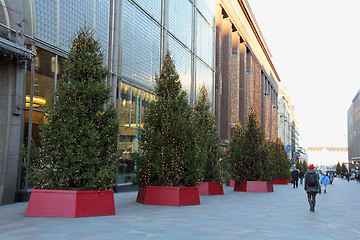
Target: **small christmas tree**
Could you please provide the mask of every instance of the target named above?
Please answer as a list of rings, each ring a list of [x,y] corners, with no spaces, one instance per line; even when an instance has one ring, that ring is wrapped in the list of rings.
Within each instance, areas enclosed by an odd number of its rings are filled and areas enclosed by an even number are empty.
[[[165,57],[160,75],[156,77],[157,85],[155,89],[156,100],[150,104],[148,112],[146,116],[144,126],[139,135],[139,145],[141,150],[141,154],[133,155],[136,162],[136,177],[135,182],[140,185],[147,186],[190,187],[196,186],[203,176],[202,171],[202,152],[199,145],[199,141],[193,111],[188,103],[186,93],[181,90],[181,84],[173,62],[168,52]]]
[[[336,168],[336,174],[339,175],[341,174],[341,166],[339,162],[338,161]]]
[[[110,87],[104,82],[109,70],[103,66],[104,57],[101,51],[99,42],[94,39],[94,32],[86,28],[81,29],[73,40],[65,66],[64,74],[58,82],[54,100],[47,105],[46,117],[46,124],[42,125],[40,133],[41,141],[41,146],[37,154],[37,158],[30,161],[28,166],[32,172],[32,179],[38,188],[58,189],[99,190],[107,190],[111,188],[115,172],[117,144],[117,139],[119,132],[119,124],[115,107],[104,108],[110,97]]]
[[[346,168],[344,161],[341,166],[341,174],[345,174],[349,172],[348,171],[347,166]]]
[[[205,87],[203,86],[200,91],[199,96],[195,104],[194,110],[197,117],[196,118],[198,129],[200,140],[199,138],[200,150],[204,151],[205,157],[203,162],[204,176],[202,180],[204,182],[222,182],[222,170],[219,157],[220,149],[219,139],[216,128],[214,115],[211,113],[210,106],[208,99],[208,95]]]
[[[270,143],[270,157],[271,161],[273,164],[274,179],[289,179],[290,177],[290,161],[288,160],[287,153],[286,154],[285,148],[280,138],[277,138],[276,141]]]
[[[229,162],[232,169],[232,176],[235,180],[240,182],[247,181],[271,181],[273,177],[273,173],[272,164],[269,158],[268,146],[266,145],[264,134],[259,127],[255,112],[252,108],[248,116],[246,129],[243,133],[239,124],[236,128],[232,138],[232,142],[230,145]]]

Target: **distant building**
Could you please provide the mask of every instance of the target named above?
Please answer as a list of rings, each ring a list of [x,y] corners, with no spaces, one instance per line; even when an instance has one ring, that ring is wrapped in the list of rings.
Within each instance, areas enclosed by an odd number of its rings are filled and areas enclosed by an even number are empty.
[[[353,99],[350,107],[348,110],[347,116],[348,144],[348,152],[349,170],[355,171],[359,172],[360,168],[360,90],[359,90]]]
[[[292,137],[291,139],[293,112],[294,114],[293,107],[290,103],[288,96],[285,93],[283,89],[279,90],[278,104],[279,108],[278,109],[279,116],[278,121],[278,136],[281,140],[283,143],[285,147],[289,146],[291,147],[292,145]],[[291,148],[288,153],[289,158],[291,158]]]

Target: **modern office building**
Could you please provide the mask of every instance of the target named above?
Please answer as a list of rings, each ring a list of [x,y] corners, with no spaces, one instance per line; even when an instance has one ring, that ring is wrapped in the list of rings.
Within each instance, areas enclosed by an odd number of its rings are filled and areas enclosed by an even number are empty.
[[[249,5],[246,0],[218,0],[216,7],[216,66],[215,89],[215,106],[216,120],[221,142],[225,147],[230,143],[232,132],[239,121],[245,128],[247,115],[252,107],[255,111],[260,125],[268,140],[275,140],[278,135],[277,129],[278,119],[277,103],[278,95],[278,84],[280,79],[274,66],[271,59],[271,54]]]
[[[360,90],[359,90],[353,99],[350,107],[348,110],[347,114],[348,148],[348,152],[349,170],[355,171],[358,172],[360,171]]]
[[[244,125],[247,113],[251,107],[256,110],[263,130],[270,141],[277,135],[277,84],[280,80],[271,61],[271,55],[249,6],[246,0],[232,1],[206,0],[17,0],[1,0],[0,5],[0,59],[1,63],[0,94],[0,130],[5,136],[0,143],[0,205],[25,200],[28,187],[21,164],[23,160],[19,155],[21,145],[28,149],[31,144],[39,144],[39,126],[44,123],[43,113],[45,104],[50,100],[63,71],[64,63],[72,38],[80,27],[85,25],[94,29],[96,38],[100,41],[110,73],[108,79],[108,84],[113,87],[112,100],[116,105],[121,125],[119,147],[123,154],[119,162],[117,186],[128,183],[135,165],[128,156],[130,152],[138,150],[136,137],[143,123],[145,111],[153,97],[156,75],[160,73],[162,59],[168,50],[171,53],[184,90],[186,91],[190,105],[194,103],[202,86],[206,87],[213,110],[216,115],[218,129],[224,144],[229,143],[233,126],[239,121]]]

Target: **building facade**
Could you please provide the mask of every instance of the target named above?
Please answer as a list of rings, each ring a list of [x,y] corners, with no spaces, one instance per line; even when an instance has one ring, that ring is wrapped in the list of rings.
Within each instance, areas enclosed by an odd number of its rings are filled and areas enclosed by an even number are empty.
[[[353,99],[350,107],[348,110],[347,114],[348,148],[348,154],[349,170],[359,172],[360,168],[360,90],[359,90]]]
[[[129,184],[134,168],[134,164],[128,154],[138,150],[136,138],[143,123],[145,110],[154,98],[153,93],[156,75],[160,73],[162,60],[168,50],[173,59],[183,87],[187,94],[189,102],[193,106],[202,86],[206,87],[223,144],[228,144],[236,122],[246,123],[246,116],[250,108],[255,108],[262,128],[269,140],[274,140],[277,135],[277,101],[278,89],[277,84],[280,80],[271,61],[271,56],[256,21],[246,0],[237,1],[203,0],[9,0],[2,0],[0,10],[1,105],[0,114],[0,129],[7,134],[4,142],[0,142],[0,205],[25,200],[30,187],[25,179],[25,171],[22,167],[23,158],[18,156],[22,144],[26,150],[33,144],[39,145],[39,126],[45,122],[43,113],[45,104],[50,100],[63,71],[65,58],[77,30],[85,25],[94,29],[96,38],[100,41],[110,73],[107,82],[113,89],[111,97],[117,108],[121,126],[118,147],[123,153],[119,163],[116,186]]]
[[[280,79],[271,60],[271,55],[254,16],[247,1],[243,0],[218,0],[216,7],[216,55],[215,100],[215,112],[217,125],[221,143],[225,146],[229,145],[233,131],[238,121],[245,129],[247,115],[252,107],[255,111],[260,125],[268,140],[273,141],[278,135],[278,105],[277,101],[278,97],[278,84]]]
[[[278,102],[278,136],[281,140],[288,151],[288,157],[291,158],[292,153],[291,155],[292,144],[291,137],[293,113],[294,113],[293,106],[291,105],[288,97],[283,89],[279,89]],[[291,148],[287,147],[290,146]]]

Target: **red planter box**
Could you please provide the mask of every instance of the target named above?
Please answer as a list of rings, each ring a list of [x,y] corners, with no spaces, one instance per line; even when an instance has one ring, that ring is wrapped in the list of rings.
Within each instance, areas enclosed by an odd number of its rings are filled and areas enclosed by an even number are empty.
[[[226,184],[226,186],[234,187],[235,185],[235,181],[232,179],[231,178],[229,183],[228,181]]]
[[[199,185],[199,195],[224,195],[222,183],[220,182],[200,182]]]
[[[87,217],[102,216],[115,215],[115,208],[113,190],[107,191],[80,191],[60,190],[38,189],[32,189],[30,198],[25,215],[25,217],[51,217],[74,218]]]
[[[234,191],[253,192],[273,192],[273,183],[269,181],[244,181],[240,186],[240,183],[236,182],[234,187]]]
[[[273,182],[273,184],[280,184],[287,185],[289,183],[289,179],[274,179]]]
[[[177,206],[200,205],[200,199],[199,194],[198,187],[174,187],[152,186],[140,186],[138,192],[136,202],[148,205],[154,205]]]

